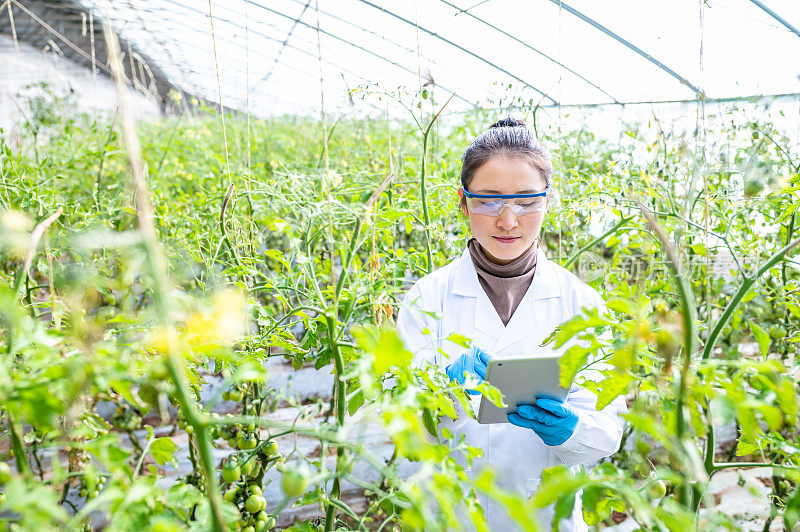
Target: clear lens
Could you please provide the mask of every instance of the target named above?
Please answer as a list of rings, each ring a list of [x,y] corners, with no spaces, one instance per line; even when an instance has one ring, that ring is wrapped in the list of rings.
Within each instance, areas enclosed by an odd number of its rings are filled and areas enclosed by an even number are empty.
[[[492,216],[498,216],[503,211],[504,205],[508,205],[517,216],[541,212],[544,208],[546,204],[546,197],[536,197],[532,198],[516,198],[512,200],[506,200],[487,198],[470,198],[470,209],[473,213]]]

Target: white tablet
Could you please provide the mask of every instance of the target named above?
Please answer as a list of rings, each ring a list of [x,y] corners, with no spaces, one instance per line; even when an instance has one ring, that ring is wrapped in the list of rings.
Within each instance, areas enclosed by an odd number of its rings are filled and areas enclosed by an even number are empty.
[[[485,380],[498,389],[502,393],[504,403],[509,406],[500,409],[482,395],[478,415],[478,422],[483,424],[508,423],[507,414],[516,411],[516,405],[520,403],[534,404],[537,394],[546,394],[564,400],[569,390],[559,386],[559,360],[562,354],[542,355],[490,359],[488,366]]]

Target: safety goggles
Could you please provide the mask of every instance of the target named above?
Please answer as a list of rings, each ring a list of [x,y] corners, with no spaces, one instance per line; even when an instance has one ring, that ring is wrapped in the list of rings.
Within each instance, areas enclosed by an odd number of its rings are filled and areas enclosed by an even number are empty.
[[[486,194],[472,193],[463,188],[463,193],[467,200],[468,208],[472,213],[491,216],[499,216],[502,212],[505,206],[509,206],[512,211],[516,216],[520,216],[540,212],[544,210],[546,206],[550,187],[548,186],[544,191],[539,193],[510,195],[494,194]]]

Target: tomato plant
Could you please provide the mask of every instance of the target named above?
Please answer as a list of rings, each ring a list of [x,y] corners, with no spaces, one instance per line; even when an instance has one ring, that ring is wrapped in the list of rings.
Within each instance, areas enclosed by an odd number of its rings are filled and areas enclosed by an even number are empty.
[[[583,383],[605,404],[621,394],[628,397],[630,411],[624,446],[609,462],[575,476],[562,468],[549,469],[533,499],[496,489],[490,471],[471,477],[468,466],[481,451],[436,430],[439,418],[470,410],[466,393],[437,372],[410,366],[411,356],[391,328],[400,296],[411,281],[457,256],[469,236],[457,202],[458,156],[487,120],[488,110],[457,118],[459,126],[439,128],[436,105],[415,124],[341,118],[323,142],[318,121],[296,118],[253,120],[228,116],[229,163],[218,117],[201,109],[138,127],[142,161],[138,182],[130,178],[128,136],[110,121],[48,112],[47,123],[35,123],[37,144],[12,147],[0,136],[0,520],[5,528],[56,530],[89,527],[123,530],[211,528],[256,531],[291,525],[285,517],[292,506],[320,509],[295,528],[441,530],[486,527],[479,495],[501,502],[522,528],[537,529],[536,508],[552,504],[562,509],[581,496],[587,522],[600,525],[613,511],[628,513],[644,530],[733,527],[732,517],[712,514],[709,480],[723,470],[760,467],[771,480],[770,517],[794,524],[799,513],[796,360],[800,318],[796,217],[800,179],[790,143],[771,124],[746,121],[716,131],[718,158],[688,149],[686,136],[660,132],[652,142],[633,130],[614,140],[539,126],[557,157],[557,201],[542,231],[547,253],[603,293],[610,313],[584,316],[563,325],[552,337],[555,343],[584,340],[563,357],[563,375],[598,373]],[[270,367],[277,362],[334,373],[331,396],[295,404],[271,385]],[[714,434],[722,425],[734,427],[735,439],[719,445]],[[292,420],[278,417],[275,410],[288,401],[295,408]],[[288,442],[300,436],[316,442],[313,451]]]

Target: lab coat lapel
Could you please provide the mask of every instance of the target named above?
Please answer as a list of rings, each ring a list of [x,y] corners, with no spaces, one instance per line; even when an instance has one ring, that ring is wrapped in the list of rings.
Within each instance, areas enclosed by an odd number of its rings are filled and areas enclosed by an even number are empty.
[[[468,249],[466,249],[459,260],[453,290],[455,294],[469,298],[464,304],[472,306],[474,318],[474,328],[495,339],[500,338],[505,328],[501,320],[488,297],[480,284]]]
[[[553,322],[552,309],[560,309],[561,305],[544,304],[543,300],[560,297],[560,288],[554,266],[547,258],[540,248],[537,253],[537,264],[533,279],[527,291],[504,330],[496,347],[496,352],[499,353],[526,338],[533,342],[535,338],[544,337],[552,331],[541,330]],[[509,352],[508,355],[522,354]]]

